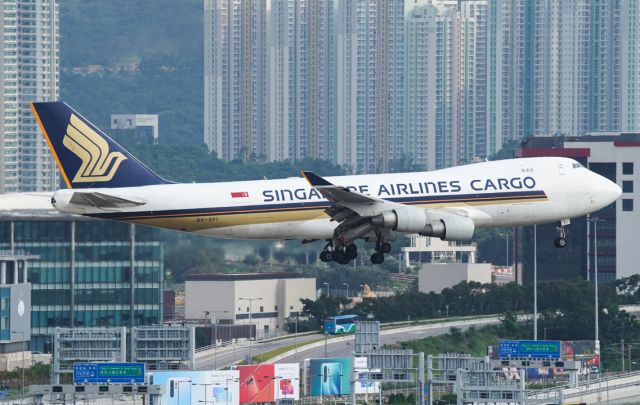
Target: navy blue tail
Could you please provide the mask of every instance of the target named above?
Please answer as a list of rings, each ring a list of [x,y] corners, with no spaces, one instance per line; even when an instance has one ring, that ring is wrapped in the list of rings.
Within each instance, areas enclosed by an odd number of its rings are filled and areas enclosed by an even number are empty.
[[[66,183],[69,188],[100,188],[131,187],[170,183],[160,177],[64,102],[32,102],[31,107]]]

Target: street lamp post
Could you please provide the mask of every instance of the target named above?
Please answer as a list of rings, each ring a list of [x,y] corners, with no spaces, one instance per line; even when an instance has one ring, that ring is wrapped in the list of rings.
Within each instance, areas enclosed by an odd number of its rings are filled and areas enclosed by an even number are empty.
[[[342,284],[346,286],[346,295],[348,299],[349,297],[349,285],[348,283],[344,283]]]
[[[597,223],[605,220],[596,216],[588,218],[588,221],[593,222],[594,226],[594,260],[595,264],[594,269],[594,276],[595,298],[595,340],[598,341],[599,339],[599,308],[598,279],[598,252],[597,229]]]
[[[534,244],[533,242],[534,250],[534,340],[538,340],[538,330],[537,297],[537,225],[534,224]]]
[[[505,236],[506,238],[506,266],[508,269],[509,265],[509,235],[508,233],[502,234],[501,232],[500,236]]]
[[[327,282],[324,283],[322,284],[327,286],[326,288],[327,296],[328,298],[330,294],[329,283],[325,283]]]
[[[249,323],[250,327],[249,336],[249,358],[248,363],[252,365],[252,341],[251,337],[252,333],[251,327],[252,329],[252,302],[254,301],[258,301],[262,300],[262,297],[250,298],[246,298],[240,297],[239,300],[249,301]]]
[[[21,335],[22,345],[22,370],[21,397],[21,404],[23,404],[24,398],[25,376],[25,353],[26,349],[25,344],[25,340],[24,338],[25,336],[23,331],[14,331],[10,332],[13,334],[17,334]]]
[[[219,324],[219,313],[229,313],[227,312],[229,311],[226,310],[222,311],[212,311],[214,314],[216,321],[214,327],[214,339],[215,343],[214,348],[214,370],[218,369],[217,368],[217,348],[218,344],[217,339],[217,331]]]

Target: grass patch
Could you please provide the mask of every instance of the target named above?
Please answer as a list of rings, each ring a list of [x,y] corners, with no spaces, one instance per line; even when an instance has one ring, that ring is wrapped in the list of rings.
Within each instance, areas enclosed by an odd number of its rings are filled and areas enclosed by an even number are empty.
[[[321,338],[315,340],[303,342],[297,344],[286,346],[268,351],[257,355],[252,357],[254,362],[263,362],[275,357],[286,352],[314,343],[325,340]]]
[[[427,355],[435,355],[446,352],[453,353],[467,353],[473,356],[482,356],[486,355],[487,346],[497,344],[499,339],[512,337],[505,336],[502,327],[497,325],[492,325],[479,328],[471,327],[464,332],[457,328],[451,328],[450,332],[444,335],[431,337],[412,341],[402,342],[387,346],[391,348],[403,348],[412,349],[416,352],[423,352]]]

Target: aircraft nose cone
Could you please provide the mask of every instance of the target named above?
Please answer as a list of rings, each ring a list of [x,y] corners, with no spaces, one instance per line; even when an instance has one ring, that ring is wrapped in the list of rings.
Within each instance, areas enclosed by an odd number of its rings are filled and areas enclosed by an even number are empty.
[[[620,186],[613,182],[607,179],[603,183],[600,193],[601,192],[604,198],[603,198],[607,203],[607,205],[617,200],[622,194],[622,190]]]

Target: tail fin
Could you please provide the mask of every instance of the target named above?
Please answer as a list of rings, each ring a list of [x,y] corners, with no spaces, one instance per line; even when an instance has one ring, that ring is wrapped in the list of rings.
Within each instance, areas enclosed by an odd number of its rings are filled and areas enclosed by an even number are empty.
[[[31,108],[51,150],[68,188],[100,188],[129,187],[170,183],[156,174],[64,102],[31,102]]]

